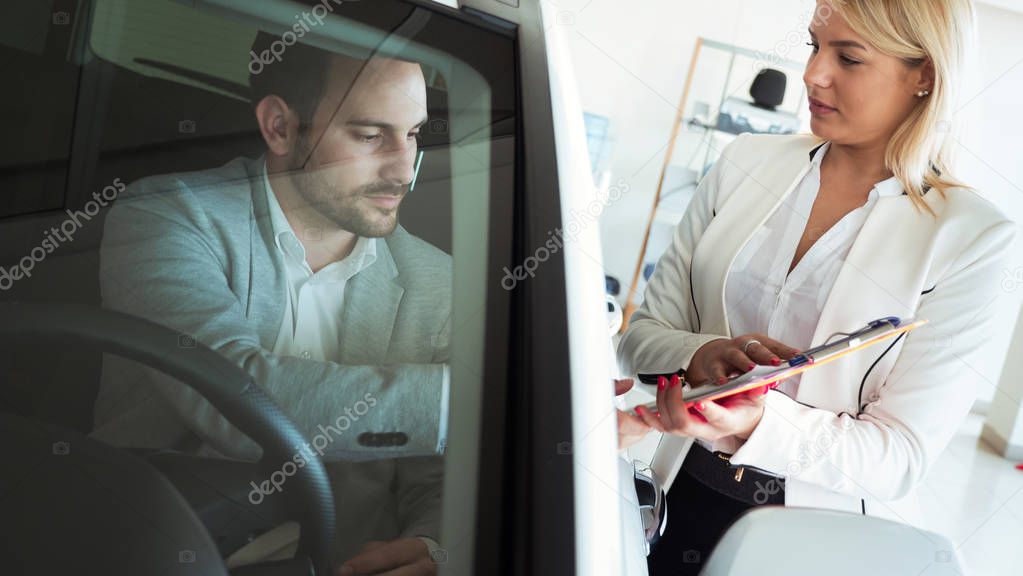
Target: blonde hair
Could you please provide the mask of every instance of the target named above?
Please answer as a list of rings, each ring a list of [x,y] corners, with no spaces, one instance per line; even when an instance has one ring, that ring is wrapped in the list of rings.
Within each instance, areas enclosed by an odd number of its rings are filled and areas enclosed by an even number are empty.
[[[893,135],[886,149],[885,162],[916,206],[934,214],[933,210],[923,201],[923,194],[928,188],[938,190],[943,197],[947,189],[966,186],[949,174],[952,157],[953,108],[973,34],[974,12],[971,0],[830,0],[830,4],[854,31],[882,53],[902,59],[909,66],[923,66],[929,61],[934,67],[934,83],[929,95],[922,98]],[[817,7],[816,18],[823,18],[827,3]]]

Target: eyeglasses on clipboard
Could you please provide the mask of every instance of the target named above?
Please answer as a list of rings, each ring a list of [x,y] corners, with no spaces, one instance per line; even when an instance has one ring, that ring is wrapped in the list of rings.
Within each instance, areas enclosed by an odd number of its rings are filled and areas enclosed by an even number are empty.
[[[851,333],[843,333],[843,338],[814,347],[797,354],[779,366],[759,366],[720,385],[709,381],[695,386],[687,382],[682,386],[683,401],[687,407],[701,401],[715,400],[749,391],[764,386],[776,386],[778,382],[842,357],[848,354],[905,333],[926,324],[927,320],[902,319],[891,316],[871,321],[863,328]],[[639,381],[648,384],[655,384],[660,376],[671,376],[675,374],[638,374]],[[659,410],[656,403],[649,403],[643,407],[649,411]],[[677,374],[685,375],[681,369]]]

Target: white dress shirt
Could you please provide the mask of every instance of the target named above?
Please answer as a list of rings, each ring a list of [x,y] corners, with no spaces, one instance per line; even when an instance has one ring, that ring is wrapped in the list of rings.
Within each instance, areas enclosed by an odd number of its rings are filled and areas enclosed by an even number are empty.
[[[272,229],[276,246],[283,256],[288,284],[288,300],[276,341],[272,350],[272,354],[322,361],[337,361],[339,349],[339,324],[343,309],[345,288],[349,280],[376,261],[378,238],[359,237],[355,246],[348,256],[313,273],[306,260],[305,250],[286,218],[272,189],[264,162],[263,181],[266,191]],[[442,454],[446,447],[450,389],[450,366],[444,364],[439,433],[437,452]]]
[[[725,293],[730,332],[736,336],[752,333],[761,333],[802,351],[821,342],[811,342],[826,300],[842,265],[867,216],[880,196],[901,195],[902,186],[894,176],[872,187],[865,204],[849,212],[814,242],[790,274],[789,269],[821,185],[820,166],[830,146],[827,142],[813,156],[811,169],[779,207],[753,235],[736,257],[729,271]],[[782,382],[778,389],[792,397],[796,395],[801,375],[797,375]]]
[[[274,355],[289,356],[322,361],[336,361],[339,349],[339,323],[343,308],[345,287],[350,279],[376,261],[376,238],[359,237],[350,254],[340,261],[332,262],[314,274],[307,262],[305,249],[290,225],[272,189],[264,167],[263,175],[275,244],[285,261],[288,290],[288,300],[279,332],[272,351]]]

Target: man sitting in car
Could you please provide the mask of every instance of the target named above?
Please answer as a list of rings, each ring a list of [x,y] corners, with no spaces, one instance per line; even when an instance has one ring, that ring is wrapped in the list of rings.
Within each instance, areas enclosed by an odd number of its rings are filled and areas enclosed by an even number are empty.
[[[262,158],[239,158],[212,170],[146,178],[131,185],[108,213],[101,252],[101,287],[104,306],[156,321],[188,335],[168,346],[205,344],[246,369],[301,428],[311,443],[295,451],[322,455],[334,482],[338,527],[337,558],[357,573],[375,573],[410,564],[425,574],[435,571],[428,554],[437,541],[448,382],[447,368],[451,307],[451,261],[447,254],[408,233],[398,223],[399,207],[413,179],[418,133],[427,119],[425,78],[419,64],[388,58],[361,60],[294,43],[282,56],[249,73],[255,117],[267,150]],[[203,456],[255,460],[261,451],[196,393],[173,380],[118,358],[106,357],[94,435],[117,445],[176,449]],[[249,497],[253,504],[282,487],[264,484]],[[252,50],[258,55],[276,38],[260,33]]]

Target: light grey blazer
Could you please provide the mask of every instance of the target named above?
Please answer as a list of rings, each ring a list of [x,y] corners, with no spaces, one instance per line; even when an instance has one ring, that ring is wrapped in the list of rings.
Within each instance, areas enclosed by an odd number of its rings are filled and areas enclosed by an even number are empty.
[[[371,536],[383,539],[394,527],[404,533],[436,537],[434,513],[426,526],[415,526],[416,509],[439,498],[439,484],[425,491],[420,481],[428,476],[439,482],[439,458],[406,458],[405,466],[426,466],[415,473],[395,467],[398,461],[350,463],[354,461],[438,454],[442,447],[441,399],[444,364],[448,359],[452,276],[450,256],[399,228],[389,237],[377,240],[377,260],[347,283],[340,333],[339,363],[271,355],[287,302],[285,265],[273,239],[261,169],[264,159],[239,158],[213,170],[146,178],[130,185],[108,213],[101,249],[100,278],[103,306],[155,321],[185,333],[243,367],[283,408],[310,440],[319,435],[331,438],[323,450],[326,461],[344,461],[346,484],[337,488],[373,503],[397,487],[396,526],[383,527]],[[197,453],[249,460],[257,458],[260,450],[195,393],[170,378],[117,357],[106,356],[92,435],[117,445],[159,448],[201,446]],[[380,433],[389,433],[397,445],[379,446]],[[373,470],[367,477],[352,478],[352,469]],[[338,496],[338,508],[345,508],[344,492]],[[167,346],[191,345],[187,338]],[[402,479],[414,495],[402,492]]]

